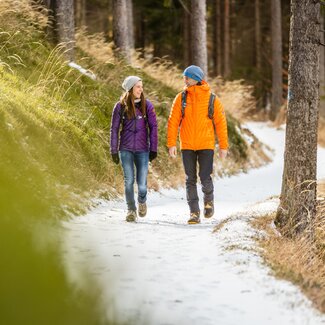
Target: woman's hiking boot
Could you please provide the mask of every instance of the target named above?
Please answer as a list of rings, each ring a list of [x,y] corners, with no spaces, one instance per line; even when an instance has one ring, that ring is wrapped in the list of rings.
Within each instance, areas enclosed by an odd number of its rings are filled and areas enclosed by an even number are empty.
[[[147,213],[147,207],[146,202],[142,203],[138,203],[138,212],[140,217],[145,217]]]
[[[207,218],[211,218],[214,214],[214,205],[213,201],[208,201],[210,202],[205,202],[204,207],[204,217]]]
[[[127,223],[128,222],[135,222],[137,218],[137,214],[135,210],[128,210],[126,218]]]
[[[190,215],[190,219],[188,220],[188,224],[196,224],[200,223],[200,213],[199,211],[197,212],[192,212]]]

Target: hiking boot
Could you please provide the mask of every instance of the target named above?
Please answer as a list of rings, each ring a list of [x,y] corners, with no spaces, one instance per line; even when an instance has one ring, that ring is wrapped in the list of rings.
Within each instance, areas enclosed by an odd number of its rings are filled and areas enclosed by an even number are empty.
[[[204,217],[207,218],[211,218],[214,214],[214,205],[213,201],[209,201],[204,204]]]
[[[137,217],[137,214],[135,210],[128,210],[126,218],[127,223],[128,222],[135,222]]]
[[[145,217],[147,213],[147,207],[146,202],[142,203],[138,203],[138,212],[140,217]]]
[[[200,223],[200,212],[192,212],[190,215],[190,219],[188,220],[188,224],[196,224]]]

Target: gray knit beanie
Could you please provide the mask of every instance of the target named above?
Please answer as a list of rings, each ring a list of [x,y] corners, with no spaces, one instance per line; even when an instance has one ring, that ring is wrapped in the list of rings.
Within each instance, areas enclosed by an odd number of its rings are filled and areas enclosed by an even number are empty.
[[[140,80],[142,79],[136,76],[129,76],[125,78],[122,84],[122,88],[126,91],[128,91],[133,88],[133,87],[138,81],[142,81]]]

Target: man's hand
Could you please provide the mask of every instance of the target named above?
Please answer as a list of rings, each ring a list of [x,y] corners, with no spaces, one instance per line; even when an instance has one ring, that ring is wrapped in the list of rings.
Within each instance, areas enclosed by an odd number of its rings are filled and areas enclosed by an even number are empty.
[[[170,147],[169,150],[169,156],[172,158],[176,158],[177,154],[177,150],[176,146],[172,146],[174,147]]]
[[[227,149],[219,149],[219,156],[221,159],[225,159],[227,157],[228,151]]]

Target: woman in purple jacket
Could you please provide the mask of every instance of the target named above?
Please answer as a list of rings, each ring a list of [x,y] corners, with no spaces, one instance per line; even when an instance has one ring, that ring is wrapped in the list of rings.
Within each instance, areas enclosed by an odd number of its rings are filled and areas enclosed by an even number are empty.
[[[126,201],[128,210],[126,218],[126,221],[131,222],[136,221],[137,215],[136,206],[134,196],[134,186],[135,174],[138,187],[138,212],[140,217],[144,217],[147,212],[147,207],[146,203],[147,197],[147,184],[148,162],[154,160],[157,156],[158,137],[156,116],[154,108],[151,102],[145,99],[143,92],[143,85],[141,79],[136,76],[129,76],[122,82],[122,87],[125,91],[113,109],[110,133],[110,144],[112,159],[118,165],[121,158],[124,175],[124,182]],[[120,133],[120,125],[123,125]]]

